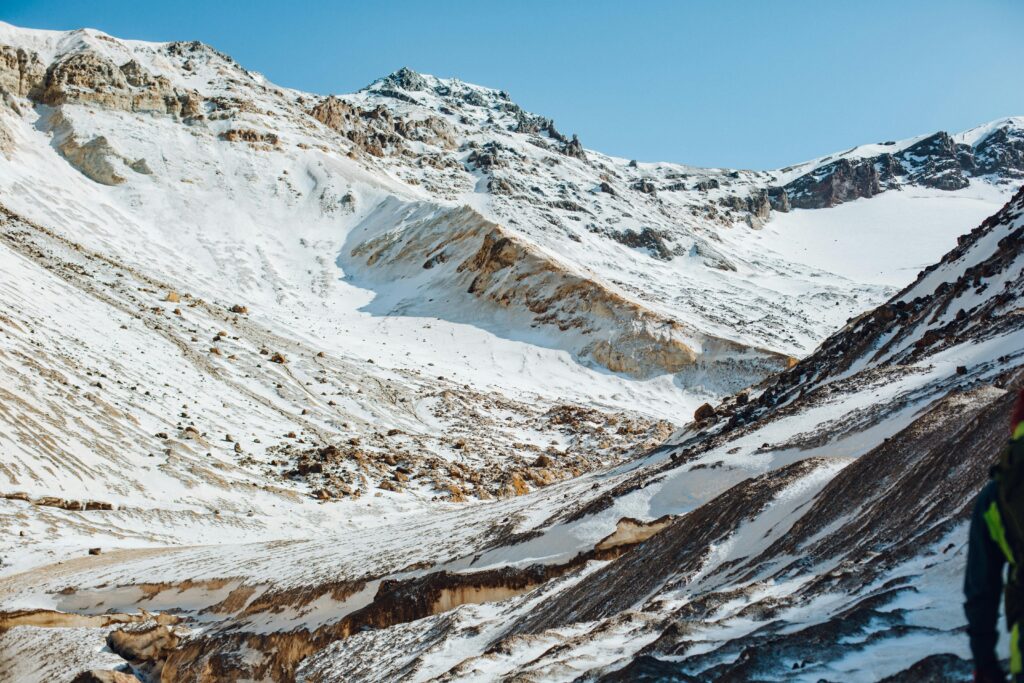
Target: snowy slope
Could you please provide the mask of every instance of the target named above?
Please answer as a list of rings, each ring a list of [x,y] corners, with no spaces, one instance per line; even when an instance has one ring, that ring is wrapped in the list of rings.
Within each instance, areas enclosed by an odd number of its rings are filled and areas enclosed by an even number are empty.
[[[292,543],[231,545],[129,552],[73,561],[6,582],[6,609],[43,608],[86,615],[173,610],[186,619],[191,635],[162,665],[177,679],[202,680],[206,670],[225,678],[325,680],[492,680],[509,676],[553,680],[634,680],[644,674],[688,680],[876,680],[901,671],[907,681],[929,674],[956,677],[966,670],[961,610],[956,600],[965,555],[966,523],[972,495],[986,478],[988,464],[1005,439],[1008,409],[1023,380],[1024,320],[1017,305],[1024,282],[1024,190],[1010,205],[960,241],[960,245],[892,301],[851,323],[810,357],[740,401],[732,396],[717,407],[717,415],[682,431],[643,459],[502,502],[398,520],[381,527]],[[947,322],[940,313],[963,301],[965,313]],[[106,628],[98,625],[89,631],[100,640]]]
[[[1024,165],[1020,119],[1005,119],[962,134],[867,146],[779,171],[753,172],[628,161],[592,151],[495,90],[401,70],[353,94],[326,97],[280,88],[206,45],[122,41],[95,31],[33,31],[0,24],[0,400],[2,606],[0,672],[25,678],[71,675],[71,669],[25,672],[23,658],[51,641],[32,624],[81,629],[81,640],[99,643],[113,624],[81,616],[175,611],[191,633],[168,668],[187,679],[201,660],[227,667],[241,651],[252,678],[442,676],[492,678],[509,673],[556,679],[575,677],[586,660],[616,669],[656,636],[661,622],[606,599],[617,557],[654,532],[678,533],[682,514],[729,512],[731,486],[764,504],[746,536],[726,526],[697,540],[699,592],[718,595],[746,582],[706,577],[778,542],[819,490],[949,392],[955,367],[968,366],[969,408],[984,411],[1004,394],[979,387],[1015,363],[1016,323],[970,331],[970,345],[955,340],[958,308],[993,306],[992,290],[1019,282],[1019,266],[1000,264],[998,279],[939,312],[913,302],[989,259],[1000,232],[1016,230],[1004,214],[958,258],[930,270],[902,296],[921,327],[872,338],[849,322],[907,285],[1009,196]],[[554,614],[573,591],[619,610],[581,623]],[[725,399],[723,420],[683,428],[700,404]],[[842,390],[825,400],[784,397],[834,381]],[[762,590],[769,599],[787,594],[800,621],[799,582]],[[866,338],[889,344],[878,359],[861,352]],[[74,665],[111,665],[84,647]],[[753,394],[748,408],[738,407],[737,391],[765,381]],[[838,329],[820,351],[772,381]],[[690,604],[674,587],[665,605]],[[720,629],[739,635],[744,626],[723,619]],[[883,320],[905,322],[902,308]]]

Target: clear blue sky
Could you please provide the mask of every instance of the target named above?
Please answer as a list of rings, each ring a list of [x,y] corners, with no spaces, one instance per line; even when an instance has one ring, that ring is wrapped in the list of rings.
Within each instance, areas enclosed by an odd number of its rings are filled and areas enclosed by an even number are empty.
[[[525,108],[554,118],[561,131],[578,133],[585,146],[625,157],[743,168],[778,167],[859,144],[942,130],[958,131],[1001,116],[1024,115],[1024,0],[682,1],[529,0],[496,2],[365,0],[357,2],[255,0],[248,2],[57,0],[0,0],[0,19],[22,26],[58,29],[94,27],[119,37],[160,41],[197,39],[211,44],[279,84],[320,93],[353,91],[400,67],[504,89]]]

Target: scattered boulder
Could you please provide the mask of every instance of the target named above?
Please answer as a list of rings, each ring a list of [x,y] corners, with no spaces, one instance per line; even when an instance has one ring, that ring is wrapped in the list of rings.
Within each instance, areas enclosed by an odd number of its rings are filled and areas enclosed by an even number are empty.
[[[708,403],[704,403],[694,412],[694,421],[700,422],[714,418],[717,414],[713,406]]]
[[[152,679],[159,680],[159,674],[167,657],[179,644],[179,637],[167,626],[150,622],[139,627],[119,629],[110,632],[107,637],[107,645],[110,650],[128,661],[132,666],[142,670]]]

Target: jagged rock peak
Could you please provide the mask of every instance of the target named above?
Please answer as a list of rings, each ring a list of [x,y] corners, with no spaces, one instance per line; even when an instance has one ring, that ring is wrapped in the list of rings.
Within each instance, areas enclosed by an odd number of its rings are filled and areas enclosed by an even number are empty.
[[[422,93],[481,107],[498,108],[516,107],[511,101],[508,92],[464,82],[456,78],[442,78],[428,74],[420,73],[406,67],[402,67],[393,73],[378,79],[362,89],[361,92],[376,93],[400,99],[408,98],[420,102],[411,95]]]
[[[404,66],[398,70],[378,81],[389,85],[409,91],[422,91],[428,89],[429,85],[426,79],[419,73]]]

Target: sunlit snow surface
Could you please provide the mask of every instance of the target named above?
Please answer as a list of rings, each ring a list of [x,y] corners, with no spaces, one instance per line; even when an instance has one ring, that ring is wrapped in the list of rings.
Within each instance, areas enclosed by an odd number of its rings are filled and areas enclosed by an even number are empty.
[[[971,187],[954,193],[926,188],[912,187],[842,204],[828,210],[795,210],[785,214],[776,213],[766,227],[751,238],[751,242],[768,251],[772,251],[791,261],[822,269],[857,282],[880,285],[901,289],[915,279],[920,271],[937,261],[956,244],[956,239],[965,232],[964,226],[974,226],[1003,206],[1007,198],[1006,193],[984,182],[975,182]]]

